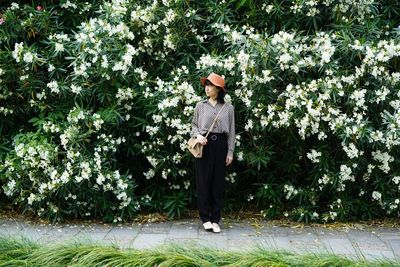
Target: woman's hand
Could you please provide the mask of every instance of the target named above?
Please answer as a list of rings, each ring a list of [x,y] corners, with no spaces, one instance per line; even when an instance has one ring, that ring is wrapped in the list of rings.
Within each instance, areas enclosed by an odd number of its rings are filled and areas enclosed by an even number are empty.
[[[233,157],[231,156],[227,156],[226,159],[226,166],[227,166],[232,163],[233,159]]]
[[[199,140],[197,141],[203,145],[206,145],[207,143],[207,138],[201,135],[197,135],[196,138]]]

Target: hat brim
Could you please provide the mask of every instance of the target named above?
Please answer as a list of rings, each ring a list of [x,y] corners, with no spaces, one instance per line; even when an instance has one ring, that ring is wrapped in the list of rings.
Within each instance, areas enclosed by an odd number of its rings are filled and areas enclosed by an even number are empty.
[[[201,76],[200,81],[203,86],[205,86],[205,82],[209,79],[206,77],[202,77]],[[226,92],[226,89],[223,87],[216,85],[214,85],[220,88],[224,91]],[[211,80],[210,82],[212,83]]]
[[[203,86],[205,86],[205,82],[207,79],[207,77],[202,77],[201,76],[200,81]]]

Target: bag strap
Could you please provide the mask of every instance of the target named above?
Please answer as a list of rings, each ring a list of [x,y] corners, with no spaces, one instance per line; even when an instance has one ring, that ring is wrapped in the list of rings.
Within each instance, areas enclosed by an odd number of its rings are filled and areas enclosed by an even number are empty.
[[[214,124],[215,124],[218,117],[220,113],[223,109],[224,108],[226,103],[224,103],[223,107],[222,107],[214,119],[214,120],[207,133],[205,137],[207,138],[211,130],[214,126]]]

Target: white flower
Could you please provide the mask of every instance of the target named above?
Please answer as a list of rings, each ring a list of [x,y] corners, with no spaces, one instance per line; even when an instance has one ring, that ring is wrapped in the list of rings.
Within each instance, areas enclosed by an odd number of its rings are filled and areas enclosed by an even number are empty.
[[[387,87],[383,86],[382,87],[380,90],[376,90],[375,92],[376,94],[376,98],[375,102],[378,103],[379,103],[385,100],[387,95],[391,92],[390,91]]]
[[[390,169],[389,164],[389,163],[394,161],[394,157],[390,156],[387,152],[383,152],[383,153],[379,150],[375,151],[377,152],[372,152],[372,155],[373,159],[381,163],[383,163],[382,164],[378,166],[384,173],[388,173]]]
[[[349,146],[346,146],[343,142],[342,144],[343,149],[347,154],[347,156],[351,159],[356,158],[361,155],[363,155],[363,151],[359,151],[354,144],[355,143],[350,143]]]
[[[94,123],[93,124],[95,128],[97,131],[100,130],[101,126],[104,122],[100,117],[98,114],[94,114],[99,116],[94,121]]]
[[[279,58],[279,62],[285,64],[287,64],[291,59],[292,61],[292,56],[286,53],[282,54]]]
[[[314,163],[318,163],[319,161],[320,155],[321,157],[321,152],[315,151],[317,150],[312,149],[311,152],[307,153],[307,157]]]
[[[237,160],[239,161],[243,161],[243,151],[241,151],[237,153]]]
[[[321,184],[326,185],[330,180],[331,178],[327,175],[325,174],[321,177],[323,178],[318,179],[318,183]],[[321,187],[320,189],[322,189]]]
[[[98,185],[102,185],[106,179],[104,175],[101,173],[100,172],[97,178],[96,177],[96,182]]]
[[[50,89],[52,93],[56,93],[56,94],[60,92],[60,90],[57,82],[56,81],[52,81],[52,82],[47,83],[47,87],[50,88]]]
[[[71,91],[76,94],[78,94],[82,91],[82,87],[81,86],[77,86],[73,84],[71,86]]]
[[[176,45],[174,43],[172,34],[169,34],[165,36],[164,41],[164,45],[167,49],[168,48],[172,50],[175,50],[176,49]]]
[[[55,51],[58,52],[64,52],[65,48],[64,50],[64,45],[60,43],[56,43],[55,47]]]
[[[8,196],[12,196],[13,192],[15,188],[16,183],[14,179],[11,179],[7,184],[7,190],[5,190],[6,195]]]
[[[235,178],[237,175],[237,173],[236,172],[232,172],[234,173],[230,173],[227,177],[226,175],[225,180],[231,182],[231,183],[235,183]]]
[[[400,182],[400,176],[396,176],[392,178],[392,180],[395,184],[399,184]]]
[[[267,15],[268,14],[272,11],[274,7],[273,5],[269,5],[263,4],[262,6],[262,10],[266,11]]]
[[[30,52],[28,52],[24,54],[23,57],[23,61],[27,63],[32,63],[34,58],[34,55]]]
[[[165,170],[165,168],[162,172],[162,177],[163,179],[167,179],[168,178],[168,174],[172,171],[169,169]]]
[[[364,107],[365,110],[364,103],[365,105],[365,99],[366,89],[360,89],[362,90],[357,90],[353,92],[350,96],[350,99],[354,100],[357,107]]]
[[[250,55],[246,53],[242,50],[241,50],[237,56],[237,61],[238,61],[240,65],[240,69],[243,71],[246,70],[249,64]]]
[[[375,190],[372,194],[372,198],[375,200],[380,201],[382,196],[382,194],[380,192],[376,191]]]
[[[147,180],[148,178],[148,180],[154,177],[155,173],[156,172],[152,169],[148,170],[147,172],[143,173]]]
[[[345,165],[341,165],[340,168],[340,177],[341,181],[347,181],[347,180],[355,182],[355,177],[351,175],[352,173],[352,172],[351,168]]]
[[[73,9],[77,9],[77,5],[73,3],[72,4],[70,0],[66,0],[68,1],[60,5],[61,7],[67,9],[71,8]]]
[[[15,62],[20,62],[20,57],[23,51],[23,44],[22,42],[20,43],[15,43],[14,48],[14,50],[12,54],[13,58],[17,61]]]
[[[19,4],[18,4],[14,2],[10,4],[12,5],[8,8],[11,10],[14,10],[19,9]]]
[[[55,70],[55,69],[54,65],[50,64],[49,63],[48,72],[51,72]]]
[[[290,185],[286,185],[288,184],[284,185],[284,191],[286,194],[286,199],[289,199],[293,194],[293,196],[298,194],[298,190],[293,187],[295,186]]]
[[[252,129],[253,129],[253,122],[250,118],[247,122],[247,124],[245,126],[245,130],[248,131]]]
[[[30,195],[27,200],[28,200],[28,204],[31,205],[32,205],[35,200],[36,200],[36,195],[32,193],[30,193]]]

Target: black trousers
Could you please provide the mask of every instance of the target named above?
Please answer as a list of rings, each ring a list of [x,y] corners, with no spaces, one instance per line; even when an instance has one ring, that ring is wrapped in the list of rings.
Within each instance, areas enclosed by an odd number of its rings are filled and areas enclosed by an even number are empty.
[[[223,199],[226,183],[225,179],[226,171],[226,158],[228,150],[226,134],[214,133],[210,133],[208,137],[207,136],[208,142],[203,148],[203,158],[195,158],[196,190],[198,198],[197,201],[200,218],[203,223],[209,221],[217,223],[221,220],[221,211],[223,204]]]

